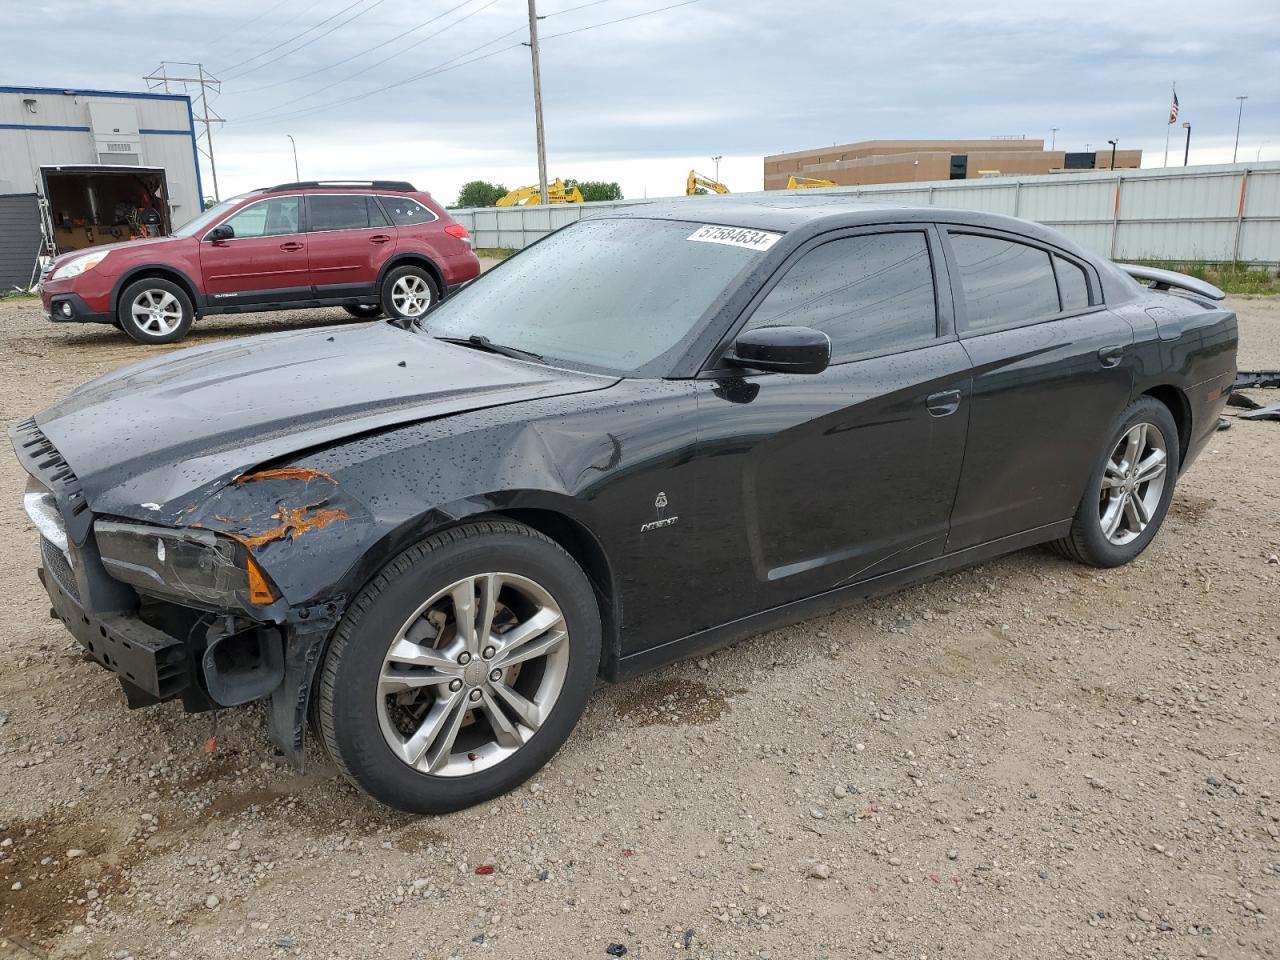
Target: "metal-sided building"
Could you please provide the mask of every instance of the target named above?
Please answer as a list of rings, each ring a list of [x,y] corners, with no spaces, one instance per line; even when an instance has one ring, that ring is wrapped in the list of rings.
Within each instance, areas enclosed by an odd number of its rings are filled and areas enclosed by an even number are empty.
[[[203,196],[190,98],[186,95],[32,87],[0,86],[0,290],[31,283],[40,257],[94,245],[165,234],[201,212]]]

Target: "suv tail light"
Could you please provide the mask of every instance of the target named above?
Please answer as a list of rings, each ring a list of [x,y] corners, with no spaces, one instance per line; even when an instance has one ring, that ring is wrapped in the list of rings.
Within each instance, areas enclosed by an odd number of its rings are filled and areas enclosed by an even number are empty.
[[[464,240],[469,238],[468,232],[464,226],[455,223],[448,225],[444,228],[444,232],[456,238]]]

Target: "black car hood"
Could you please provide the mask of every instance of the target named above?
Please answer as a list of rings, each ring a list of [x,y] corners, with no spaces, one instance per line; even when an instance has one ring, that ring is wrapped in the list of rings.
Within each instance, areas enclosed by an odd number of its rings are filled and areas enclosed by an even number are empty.
[[[250,467],[358,434],[475,409],[608,387],[617,379],[527,363],[450,344],[384,322],[280,333],[192,349],[133,365],[79,387],[63,401],[35,416],[36,422],[75,473],[94,512],[172,523],[175,501],[218,488]]]

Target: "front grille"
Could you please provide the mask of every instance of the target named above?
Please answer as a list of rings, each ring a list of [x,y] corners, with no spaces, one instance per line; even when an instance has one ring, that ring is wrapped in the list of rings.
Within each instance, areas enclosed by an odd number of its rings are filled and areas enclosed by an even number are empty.
[[[67,594],[80,603],[80,596],[75,576],[66,556],[55,544],[42,537],[41,542],[41,549],[43,562],[46,572],[54,577]]]

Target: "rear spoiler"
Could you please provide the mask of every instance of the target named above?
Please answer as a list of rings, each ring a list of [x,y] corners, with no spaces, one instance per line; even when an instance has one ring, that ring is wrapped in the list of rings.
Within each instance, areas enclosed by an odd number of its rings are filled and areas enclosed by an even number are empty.
[[[1181,289],[1217,301],[1224,300],[1226,295],[1223,291],[1211,284],[1193,277],[1173,271],[1138,265],[1119,263],[1115,265],[1135,280],[1150,282],[1153,289],[1160,290]]]

